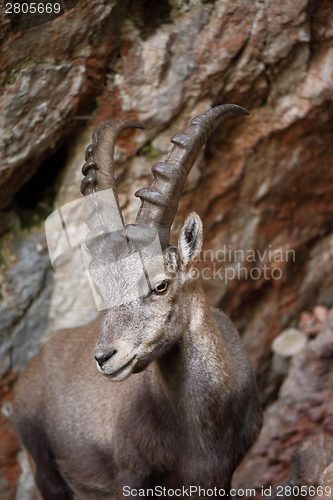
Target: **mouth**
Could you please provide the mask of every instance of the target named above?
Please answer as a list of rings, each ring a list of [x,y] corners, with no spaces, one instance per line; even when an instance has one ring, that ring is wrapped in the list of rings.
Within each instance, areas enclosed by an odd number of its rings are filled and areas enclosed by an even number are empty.
[[[99,368],[99,370],[107,380],[119,381],[123,380],[129,376],[132,372],[132,369],[136,358],[136,354],[127,361],[122,365],[118,367],[113,368],[111,367],[107,367],[104,369]]]

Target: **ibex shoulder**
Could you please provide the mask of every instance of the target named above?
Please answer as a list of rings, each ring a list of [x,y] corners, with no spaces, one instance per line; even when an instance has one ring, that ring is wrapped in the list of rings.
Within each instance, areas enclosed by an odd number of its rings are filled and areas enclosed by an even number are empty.
[[[250,364],[248,357],[246,354],[242,340],[238,331],[234,325],[225,313],[218,309],[211,307],[211,311],[221,333],[223,342],[227,348],[229,353],[233,353],[237,364],[241,365],[243,374],[247,377],[253,378],[252,370]]]

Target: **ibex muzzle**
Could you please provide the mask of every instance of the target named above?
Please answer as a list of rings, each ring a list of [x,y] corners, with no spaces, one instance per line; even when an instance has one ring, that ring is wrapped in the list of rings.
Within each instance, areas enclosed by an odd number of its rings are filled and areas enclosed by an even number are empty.
[[[196,284],[191,277],[191,269],[201,249],[202,237],[202,224],[200,218],[193,212],[186,221],[180,237],[178,250],[169,248],[163,251],[163,267],[153,263],[154,255],[151,255],[150,269],[157,270],[154,274],[150,273],[148,293],[129,303],[108,309],[104,317],[95,351],[99,371],[113,380],[122,380],[132,373],[140,372],[152,361],[161,357],[179,340],[190,321],[190,314],[196,294]],[[107,277],[107,284],[113,281],[115,287],[119,271],[118,264],[122,272],[126,273],[119,262],[109,264],[112,271]],[[130,276],[135,274],[132,268],[126,272]],[[156,255],[155,260],[159,261],[160,255]]]
[[[233,472],[257,436],[262,424],[262,414],[253,373],[238,334],[230,321],[222,312],[209,308],[199,280],[191,278],[202,245],[203,229],[199,216],[193,213],[188,216],[179,235],[177,248],[169,246],[170,230],[188,174],[202,146],[222,120],[232,114],[249,114],[236,104],[215,107],[193,120],[187,131],[172,138],[174,145],[165,161],[152,166],[154,181],[150,187],[137,191],[142,203],[135,224],[125,226],[120,212],[113,170],[113,151],[117,135],[126,128],[143,126],[128,120],[115,120],[104,125],[94,132],[92,145],[88,147],[83,171],[82,194],[90,194],[84,214],[90,230],[87,244],[92,254],[89,271],[97,291],[108,306],[102,323],[56,332],[32,361],[18,381],[14,401],[15,421],[23,442],[36,465],[36,483],[43,500],[99,500],[122,499],[125,491],[133,498],[139,489],[162,487],[182,490],[191,486],[224,489],[227,497]],[[104,216],[97,192],[111,188],[116,201],[117,223],[113,224]],[[80,356],[72,359],[71,352],[80,352]]]

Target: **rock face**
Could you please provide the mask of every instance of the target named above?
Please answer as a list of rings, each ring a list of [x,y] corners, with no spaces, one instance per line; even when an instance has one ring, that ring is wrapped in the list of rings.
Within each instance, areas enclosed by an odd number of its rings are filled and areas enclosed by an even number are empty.
[[[291,475],[288,483],[292,485],[303,486],[301,485],[308,486],[315,485],[326,480],[321,476],[333,463],[333,438],[331,438],[326,435],[320,434],[322,435],[315,436],[307,440],[296,448],[292,456],[291,463]]]
[[[1,28],[0,42],[1,46],[0,81],[1,92],[0,107],[1,152],[0,189],[0,209],[8,205],[14,193],[32,176],[43,159],[53,151],[78,124],[75,116],[91,102],[91,98],[102,85],[106,66],[114,50],[114,34],[112,14],[116,1],[96,1],[92,2],[81,0],[79,7],[53,21],[16,34],[12,33],[2,5],[0,22]]]
[[[3,260],[0,266],[1,271],[0,278],[1,291],[0,312],[0,332],[1,336],[0,353],[0,378],[4,377],[10,370],[21,371],[32,357],[38,352],[41,346],[41,340],[48,328],[48,323],[47,319],[53,280],[53,276],[43,231],[35,230],[30,234],[18,231],[12,223],[12,232],[7,232],[1,240],[1,255]]]
[[[21,474],[21,468],[18,459],[18,455],[21,449],[21,445],[13,425],[10,420],[11,412],[11,401],[12,397],[11,390],[16,377],[11,374],[0,381],[0,403],[1,407],[0,420],[0,496],[2,500],[14,500],[17,483]]]
[[[127,224],[133,222],[140,203],[133,192],[151,183],[150,165],[164,158],[170,147],[170,137],[188,128],[190,119],[214,105],[234,102],[250,110],[250,117],[232,117],[215,132],[190,173],[171,235],[174,244],[185,217],[194,210],[203,218],[205,243],[198,267],[210,304],[224,309],[240,330],[257,376],[263,402],[266,406],[276,398],[283,376],[272,369],[271,343],[284,329],[296,327],[300,312],[306,324],[306,315],[315,305],[330,308],[333,304],[333,149],[332,132],[333,104],[333,9],[330,1],[300,0],[212,0],[139,0],[80,0],[74,9],[48,23],[14,34],[0,3],[0,210],[0,259],[1,283],[0,306],[0,378],[21,370],[36,352],[46,331],[88,322],[99,316],[91,301],[83,310],[78,308],[75,300],[81,284],[77,279],[52,273],[41,228],[21,229],[18,222],[17,192],[37,171],[41,163],[59,185],[51,211],[79,197],[80,171],[93,130],[107,120],[122,117],[141,121],[147,128],[143,131],[125,131],[120,137],[115,151],[120,203]],[[321,430],[331,434],[330,393],[319,364],[308,377],[311,388],[318,370],[317,388],[307,391],[303,401],[292,400],[292,390],[299,394],[297,383],[289,390],[291,374],[308,370],[306,362],[297,370],[294,361],[278,402],[269,407],[267,417],[281,438],[261,438],[250,459],[260,468],[253,476],[270,485],[273,470],[277,481],[287,480],[292,448],[305,437]],[[323,332],[305,348],[311,364],[311,353]],[[68,154],[62,163],[57,152],[63,143]],[[56,174],[50,167],[56,162]],[[317,359],[326,359],[324,352]]]
[[[250,484],[259,491],[261,487],[284,485],[289,477],[291,463],[291,477],[288,484],[307,485],[316,484],[328,480],[323,477],[319,478],[324,471],[333,461],[333,439],[326,439],[324,435],[333,437],[333,309],[331,309],[328,319],[316,337],[310,341],[303,351],[293,357],[289,373],[280,390],[278,399],[266,409],[264,426],[258,440],[236,473],[234,478],[235,488]],[[300,446],[291,460],[294,448]],[[311,435],[312,441],[304,443]]]

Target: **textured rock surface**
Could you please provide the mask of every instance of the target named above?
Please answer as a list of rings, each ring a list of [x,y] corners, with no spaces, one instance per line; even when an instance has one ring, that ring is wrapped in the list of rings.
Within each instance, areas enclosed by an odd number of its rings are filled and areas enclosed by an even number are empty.
[[[333,438],[331,438],[326,435],[321,434],[321,435],[310,438],[296,448],[292,456],[291,463],[291,474],[288,483],[292,485],[304,486],[308,486],[317,484],[319,479],[322,474],[333,462]]]
[[[306,350],[295,358],[277,404],[268,407],[264,432],[245,465],[250,471],[243,481],[250,483],[275,484],[287,480],[292,449],[306,437],[318,432],[332,433],[332,394],[325,377],[330,375],[329,347],[320,348],[326,333],[308,312],[316,305],[333,306],[333,120],[333,9],[330,1],[300,0],[218,0],[206,3],[199,0],[150,1],[81,0],[73,10],[50,23],[13,35],[0,3],[0,207],[7,210],[0,216],[1,274],[0,317],[0,376],[21,368],[38,349],[45,330],[92,321],[98,314],[90,301],[83,311],[76,304],[80,281],[51,274],[41,230],[20,231],[13,206],[8,207],[14,194],[37,170],[40,164],[65,142],[68,154],[54,209],[79,197],[80,170],[92,131],[104,121],[121,117],[136,119],[146,124],[146,131],[125,132],[119,137],[116,153],[120,203],[127,223],[133,222],[140,203],[133,192],[151,182],[150,166],[168,153],[171,135],[187,129],[190,119],[214,105],[232,101],[250,110],[250,117],[232,117],[215,132],[191,172],[173,229],[173,243],[187,214],[195,209],[204,221],[205,243],[199,270],[210,303],[224,309],[240,329],[258,377],[263,402],[270,403],[275,398],[283,377],[271,369],[270,342],[286,328],[295,327],[302,311],[300,328],[311,338]],[[1,474],[1,498],[12,497],[12,483]]]
[[[333,492],[332,488],[333,480],[332,474],[333,468],[333,438],[323,434],[319,434],[309,438],[296,447],[292,455],[291,460],[290,476],[287,482],[275,488],[271,489],[271,500],[282,499],[293,499],[302,497],[308,500],[312,498],[318,499],[329,500],[333,499]]]
[[[14,225],[15,218],[12,224],[13,230],[5,234],[1,241],[0,283],[1,287],[0,316],[0,378],[7,374],[9,370],[21,371],[27,363],[40,349],[42,337],[46,333],[48,326],[47,318],[49,307],[49,299],[52,287],[52,274],[50,262],[46,247],[45,234],[38,229],[28,233],[19,231]]]
[[[89,1],[81,0],[80,5],[60,18],[48,23],[16,34],[11,33],[9,22],[4,12],[4,3],[0,8],[0,48],[1,52],[0,75],[1,96],[0,101],[0,162],[0,208],[6,206],[10,201],[12,196],[33,174],[43,159],[50,154],[78,123],[75,117],[82,109],[87,107],[91,98],[102,85],[106,65],[113,53],[115,29],[113,29],[113,18],[110,14],[114,7],[115,1]]]
[[[298,485],[302,479],[305,486],[305,479],[309,485],[317,479],[319,474],[333,461],[329,457],[332,452],[332,440],[323,442],[322,434],[333,437],[333,308],[330,314],[321,330],[302,352],[294,356],[289,374],[281,387],[278,400],[268,407],[265,413],[265,423],[258,440],[236,473],[234,480],[235,485],[240,486],[251,484],[260,490],[261,486],[275,486],[284,484],[289,479],[291,458],[294,448],[299,445],[310,436],[317,436],[314,440],[315,445],[309,451],[312,461],[307,458],[307,446],[302,445],[298,454],[294,456],[292,471],[292,480]]]
[[[10,420],[11,412],[12,386],[16,376],[12,371],[7,377],[2,380],[0,386],[0,467],[0,496],[1,500],[13,500],[15,497],[16,486],[21,473],[21,468],[18,462],[18,453],[20,452],[21,446],[13,425]]]

